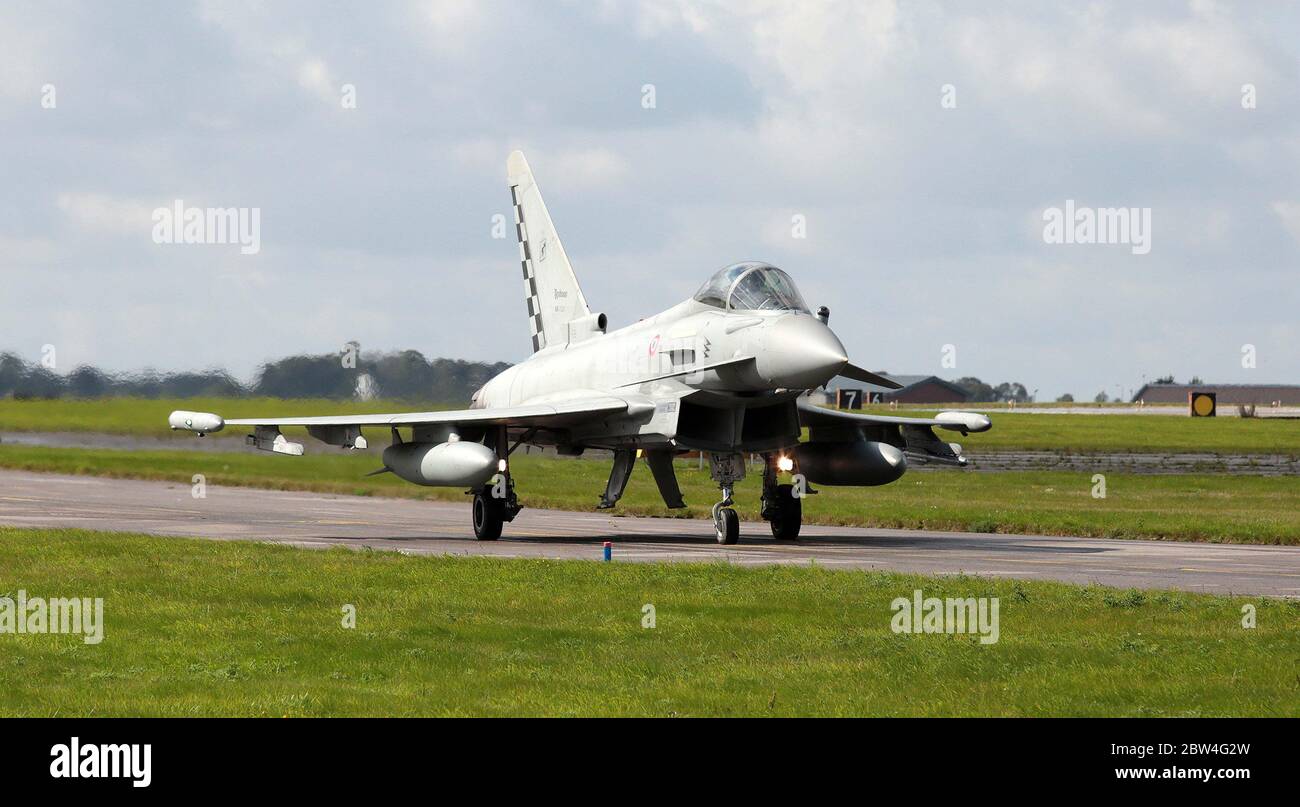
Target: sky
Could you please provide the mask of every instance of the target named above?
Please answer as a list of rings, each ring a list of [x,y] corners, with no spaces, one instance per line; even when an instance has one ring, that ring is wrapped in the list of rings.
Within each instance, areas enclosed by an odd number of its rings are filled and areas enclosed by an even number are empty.
[[[529,332],[513,234],[494,238],[493,216],[511,216],[505,164],[511,149],[525,150],[591,307],[623,326],[687,298],[718,267],[761,258],[790,272],[811,306],[825,305],[854,363],[878,370],[1021,382],[1040,399],[1126,393],[1163,374],[1223,383],[1300,383],[1300,13],[1293,4],[1204,2],[986,3],[647,0],[643,2],[256,2],[10,3],[0,9],[0,347],[36,362],[52,345],[60,372],[87,363],[111,370],[224,368],[247,380],[262,362],[290,354],[338,352],[349,339],[368,349],[416,349],[428,356],[516,362],[530,355]],[[155,210],[184,206],[257,210],[261,238],[254,254],[234,243],[157,243]],[[1053,243],[1044,221],[1069,203],[1072,210],[1133,209],[1144,234],[1112,232],[1108,243]]]

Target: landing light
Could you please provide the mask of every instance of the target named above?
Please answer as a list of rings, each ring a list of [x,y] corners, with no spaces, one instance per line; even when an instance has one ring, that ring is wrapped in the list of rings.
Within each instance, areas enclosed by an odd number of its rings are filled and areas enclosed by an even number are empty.
[[[780,471],[785,472],[792,471],[794,466],[793,460],[790,457],[782,456],[777,459],[777,466]]]
[[[507,469],[507,461],[504,459],[500,459],[497,464],[498,472],[504,473]]]

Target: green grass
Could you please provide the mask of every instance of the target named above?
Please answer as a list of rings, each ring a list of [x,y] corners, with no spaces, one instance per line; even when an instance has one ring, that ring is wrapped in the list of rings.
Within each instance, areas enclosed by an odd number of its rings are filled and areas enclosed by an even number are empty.
[[[1039,409],[1069,408],[1074,409],[1094,409],[1103,411],[1110,409],[1127,409],[1137,405],[1128,401],[1110,401],[1106,402],[1082,401],[1071,402],[1043,401],[1013,403],[1005,401],[968,402],[965,406],[977,408],[982,410]],[[1187,408],[1186,402],[1178,404],[1147,404],[1147,409],[1175,409],[1185,412]],[[934,404],[902,403],[896,409],[918,409],[935,406]],[[886,404],[872,404],[867,407],[890,408]]]
[[[994,425],[989,432],[961,437],[953,432],[938,432],[963,444],[969,454],[997,450],[1044,450],[1057,452],[1268,454],[1300,456],[1300,419],[1220,417],[1212,418],[1194,418],[1178,415],[1129,415],[1039,414],[1006,411],[987,413]],[[867,413],[917,417],[932,416],[936,409],[908,409],[890,410],[886,407],[869,407]]]
[[[951,470],[908,474],[894,484],[872,488],[823,488],[805,503],[805,523],[1130,538],[1152,538],[1262,544],[1300,544],[1300,478],[1210,475],[1106,475],[1106,499],[1093,498],[1092,474],[1059,471],[987,473]],[[380,465],[378,458],[313,445],[315,452],[296,458],[263,453],[91,450],[0,445],[0,467],[49,472],[166,480],[190,486],[194,474],[203,474],[208,484],[249,486],[276,489],[466,501],[461,489],[424,488],[404,482],[391,475],[363,476]],[[610,463],[581,459],[559,459],[519,454],[511,464],[526,507],[593,509],[608,477]],[[614,514],[705,517],[718,494],[706,471],[690,460],[677,462],[677,474],[690,509],[684,512],[665,509],[648,470],[640,462]],[[752,472],[736,489],[737,508],[744,519],[757,519],[760,476]]]
[[[430,411],[455,408],[446,404],[422,404],[389,400],[362,402],[319,399],[228,398],[154,399],[120,397],[122,398],[30,400],[0,399],[0,431],[83,432],[138,435],[159,438],[193,439],[194,435],[187,432],[171,433],[167,423],[169,412],[179,409],[194,411],[216,412],[226,418],[379,413],[403,411]],[[214,437],[242,439],[247,430],[217,433]],[[293,433],[306,435],[305,429],[293,429]]]
[[[962,438],[949,431],[941,434],[964,443],[971,454],[989,450],[1045,450],[1067,452],[1160,452],[1246,454],[1256,453],[1300,455],[1300,419],[1193,418],[1169,415],[1064,415],[1000,412],[992,414],[994,428],[989,432]],[[167,414],[176,409],[214,412],[228,418],[423,411],[452,408],[448,405],[390,401],[359,402],[308,399],[294,400],[263,398],[235,399],[158,399],[112,398],[91,400],[63,399],[47,401],[0,399],[0,431],[63,431],[142,435],[158,438],[193,439],[193,434],[168,431]],[[871,407],[866,411],[907,416],[927,416],[935,410],[906,408]],[[212,436],[241,438],[245,429],[233,429]],[[287,435],[306,435],[303,429],[285,429]]]
[[[403,556],[396,553],[304,550],[263,544],[86,532],[0,529],[0,595],[104,598],[104,640],[93,646],[72,635],[0,634],[0,716],[221,715],[309,716],[328,715],[1300,715],[1300,607],[1287,601],[1128,591],[1050,583],[783,567],[733,567],[723,564],[637,564]],[[987,646],[968,635],[900,635],[890,631],[891,601],[918,588],[937,597],[998,597],[1000,607],[999,642]],[[1244,603],[1256,605],[1258,628],[1242,629]],[[343,605],[356,606],[356,628],[341,627]],[[656,627],[642,628],[642,607],[655,607]]]

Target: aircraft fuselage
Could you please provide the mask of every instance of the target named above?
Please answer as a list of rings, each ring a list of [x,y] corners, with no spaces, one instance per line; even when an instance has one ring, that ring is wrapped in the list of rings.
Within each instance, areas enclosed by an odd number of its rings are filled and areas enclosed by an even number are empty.
[[[759,450],[796,441],[799,429],[791,400],[796,392],[826,383],[847,360],[841,343],[824,323],[806,312],[785,310],[729,312],[690,299],[655,316],[607,333],[596,333],[547,348],[491,379],[475,397],[473,407],[486,409],[549,402],[604,393],[626,398],[635,405],[625,414],[599,422],[577,425],[563,437],[570,447],[634,445],[647,447],[665,444],[698,447]],[[770,425],[757,431],[751,426],[746,440],[745,411],[785,404],[788,410],[769,416]],[[707,421],[708,439],[694,439],[681,419],[685,410],[688,421]],[[694,414],[693,406],[733,411]]]

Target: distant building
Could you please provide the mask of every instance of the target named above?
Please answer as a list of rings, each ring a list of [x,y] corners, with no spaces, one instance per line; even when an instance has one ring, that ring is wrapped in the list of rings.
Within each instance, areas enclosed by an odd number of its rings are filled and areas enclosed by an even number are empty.
[[[966,403],[970,396],[961,387],[932,375],[900,375],[881,373],[885,377],[902,385],[902,388],[894,390],[840,376],[831,379],[825,386],[824,402],[834,404],[837,389],[859,389],[863,391],[864,403],[889,403],[894,400],[900,403],[933,404]]]
[[[1133,403],[1158,404],[1188,404],[1188,393],[1195,391],[1216,393],[1218,405],[1254,404],[1267,407],[1277,401],[1284,406],[1300,406],[1300,385],[1201,384],[1197,385],[1183,384],[1145,384],[1133,397]]]

